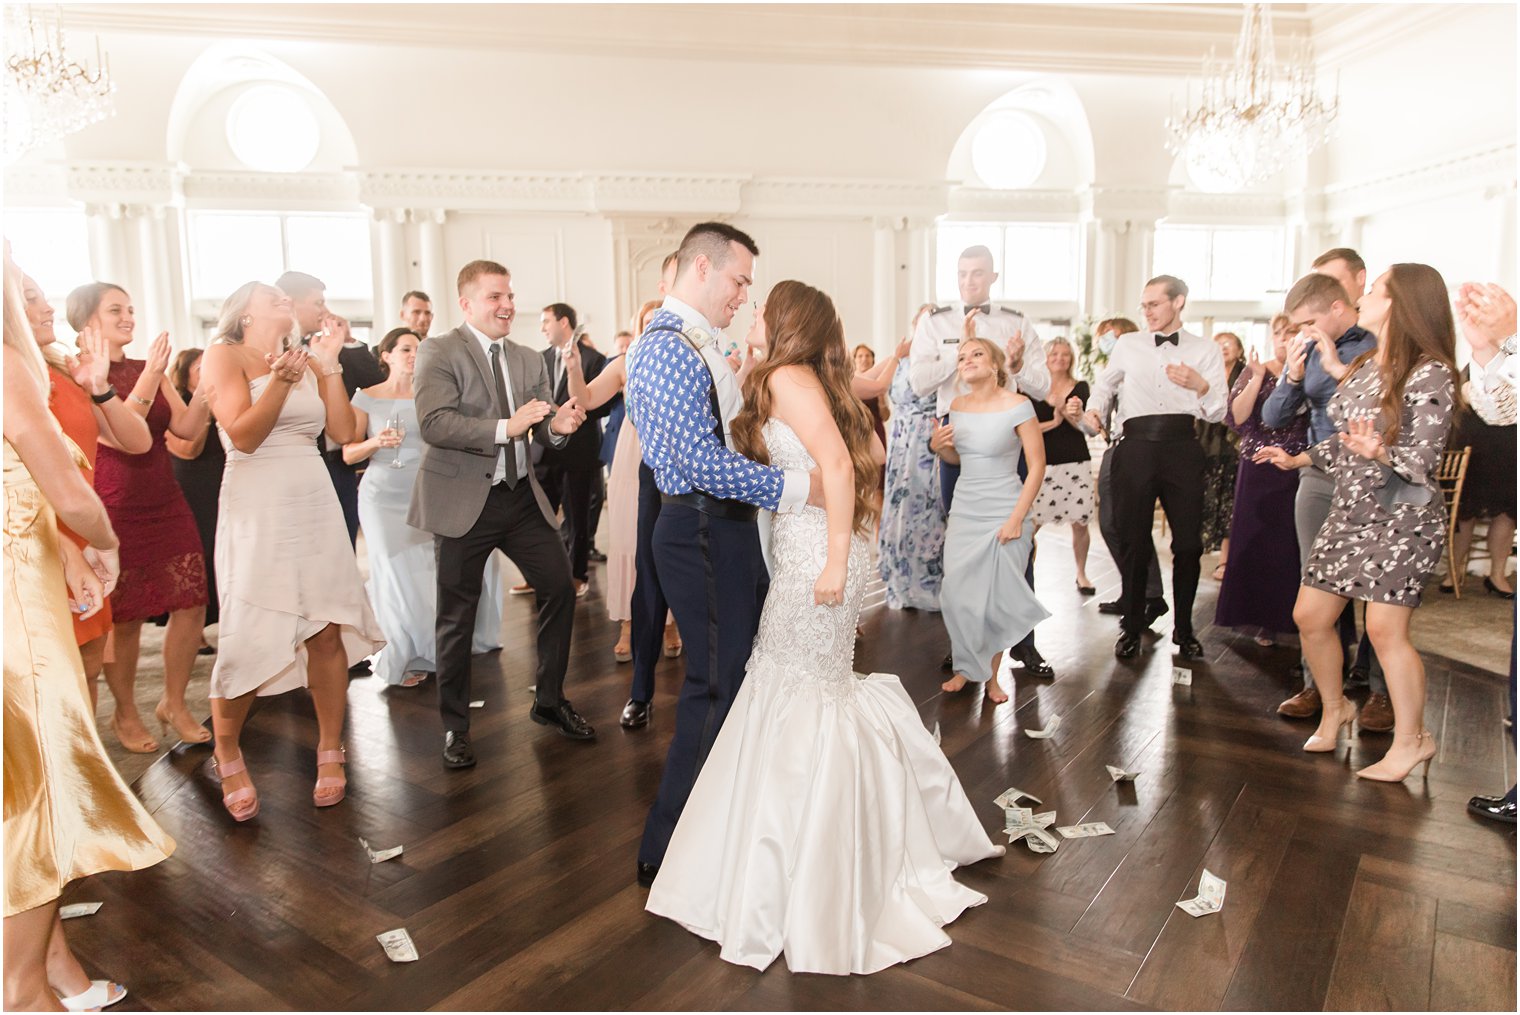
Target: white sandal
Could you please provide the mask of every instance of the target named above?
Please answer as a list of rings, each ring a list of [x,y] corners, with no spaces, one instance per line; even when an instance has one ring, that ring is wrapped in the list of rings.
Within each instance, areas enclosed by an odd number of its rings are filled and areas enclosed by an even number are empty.
[[[65,1009],[76,1012],[82,1011],[101,1010],[119,1002],[127,996],[127,989],[122,985],[106,980],[92,980],[89,989],[71,997],[58,999]]]

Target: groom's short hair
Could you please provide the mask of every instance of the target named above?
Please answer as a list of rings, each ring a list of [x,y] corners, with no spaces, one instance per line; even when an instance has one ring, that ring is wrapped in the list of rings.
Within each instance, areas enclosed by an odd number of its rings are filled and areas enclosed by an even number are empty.
[[[479,259],[467,263],[460,271],[457,278],[457,293],[462,296],[466,287],[485,275],[502,275],[510,278],[510,271],[504,266],[497,262],[483,259]]]
[[[714,267],[723,267],[730,255],[730,243],[737,243],[753,256],[759,256],[759,250],[754,240],[746,233],[725,223],[717,222],[703,222],[692,227],[685,235],[677,252],[677,275],[684,274],[699,256],[705,255]]]

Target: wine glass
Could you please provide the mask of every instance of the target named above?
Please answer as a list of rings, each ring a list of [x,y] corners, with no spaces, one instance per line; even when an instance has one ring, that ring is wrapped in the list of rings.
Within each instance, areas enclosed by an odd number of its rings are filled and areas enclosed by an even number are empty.
[[[394,431],[399,441],[404,441],[406,430],[405,418],[398,414],[390,417],[385,421],[386,428]],[[401,443],[397,444],[395,457],[389,467],[393,469],[400,469],[404,467],[401,460]]]

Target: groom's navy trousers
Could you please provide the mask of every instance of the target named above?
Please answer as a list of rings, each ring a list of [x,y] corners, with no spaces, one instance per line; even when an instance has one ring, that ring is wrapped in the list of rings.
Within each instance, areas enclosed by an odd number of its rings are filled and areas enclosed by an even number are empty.
[[[646,822],[638,859],[643,864],[660,864],[684,805],[743,681],[769,582],[755,522],[710,516],[685,504],[663,503],[653,531],[653,547],[659,581],[682,635],[686,656],[686,674],[677,705],[675,728],[658,794]]]
[[[630,700],[647,703],[653,700],[655,669],[662,655],[664,629],[669,607],[656,570],[653,533],[662,508],[661,498],[652,470],[641,461],[638,468],[639,478],[637,505],[635,579],[630,605],[633,676],[630,693]]]

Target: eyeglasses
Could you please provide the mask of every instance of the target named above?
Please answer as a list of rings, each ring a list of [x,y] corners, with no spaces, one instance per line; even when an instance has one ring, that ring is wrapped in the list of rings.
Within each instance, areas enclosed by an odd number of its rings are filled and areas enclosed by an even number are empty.
[[[1168,300],[1162,300],[1158,301],[1144,302],[1139,304],[1140,311],[1147,311],[1159,308],[1167,305],[1172,301]]]

